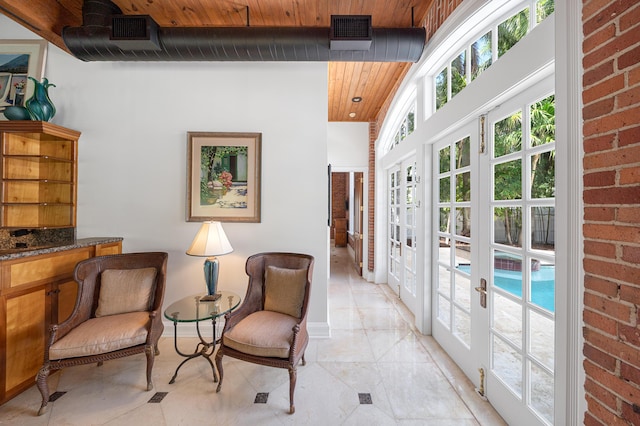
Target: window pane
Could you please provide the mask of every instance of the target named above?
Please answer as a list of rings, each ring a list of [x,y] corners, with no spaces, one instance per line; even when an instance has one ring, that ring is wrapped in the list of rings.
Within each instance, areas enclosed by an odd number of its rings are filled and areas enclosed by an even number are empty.
[[[466,137],[458,141],[455,146],[455,160],[456,164],[455,166],[457,169],[469,166],[470,164],[470,137]]]
[[[407,116],[408,133],[411,134],[415,129],[415,113],[412,111],[410,111]]]
[[[518,111],[515,113],[499,121],[494,124],[494,159],[504,155],[521,151],[522,147],[522,111]]]
[[[544,198],[551,198],[555,197],[555,151],[550,151],[530,155],[531,175],[531,198],[535,199]]]
[[[535,250],[542,250],[554,252],[555,248],[555,234],[554,236],[555,211],[554,207],[531,207],[531,248]]]
[[[522,356],[498,337],[494,335],[493,343],[492,371],[520,398],[522,398]]]
[[[554,12],[554,0],[539,0],[536,4],[536,15],[537,23],[543,22],[543,20]]]
[[[453,97],[463,89],[466,85],[466,51],[463,51],[452,61],[451,66],[451,84],[452,86],[451,91],[451,96]]]
[[[518,207],[506,208],[494,208],[494,242],[501,244],[518,247],[521,247],[522,219],[522,209]]]
[[[450,239],[440,236],[439,240],[438,261],[443,264],[450,265],[451,261],[451,252]]]
[[[471,210],[468,206],[464,208],[456,208],[456,234],[467,237],[471,237]]]
[[[471,79],[473,80],[492,64],[492,59],[491,30],[481,37],[471,45]]]
[[[448,99],[447,75],[448,71],[446,67],[435,79],[436,89],[436,109],[438,109],[444,105]]]
[[[471,201],[471,175],[469,171],[465,173],[457,174],[456,177],[456,201],[460,202],[463,201]]]
[[[503,296],[494,291],[493,295],[494,319],[493,328],[505,338],[512,342],[516,347],[521,348],[523,339],[522,328],[522,306],[518,303],[508,298]]]
[[[526,8],[505,21],[498,26],[498,57],[501,57],[505,53],[521,39],[527,34],[529,23],[529,9]]]
[[[440,166],[439,168],[439,172],[442,173],[450,171],[450,147],[448,146],[443,148],[439,151],[439,162]]]
[[[439,188],[440,186],[439,193],[439,201],[442,202],[449,202],[450,200],[450,177],[446,177],[439,180]]]
[[[537,413],[541,415],[549,424],[553,424],[554,414],[554,378],[544,370],[529,361],[530,369],[530,385],[531,405]]]
[[[440,224],[439,228],[440,232],[445,232],[449,233],[450,232],[449,221],[450,212],[450,208],[440,208],[440,215],[439,213],[440,219]]]
[[[530,125],[531,131],[531,146],[537,146],[553,142],[555,142],[555,96],[553,95],[531,105],[530,110],[531,121]]]
[[[494,200],[516,200],[522,198],[522,186],[521,182],[522,164],[522,160],[518,159],[513,161],[494,165]]]
[[[530,353],[534,356],[544,365],[552,371],[554,367],[554,320],[541,315],[530,309],[530,328],[529,332],[530,338]]]
[[[455,251],[454,256],[456,269],[471,274],[471,247],[470,243],[462,241],[455,241]]]
[[[534,259],[531,262],[531,276],[530,295],[529,300],[533,303],[551,312],[555,312],[555,265],[543,264],[538,260]]]

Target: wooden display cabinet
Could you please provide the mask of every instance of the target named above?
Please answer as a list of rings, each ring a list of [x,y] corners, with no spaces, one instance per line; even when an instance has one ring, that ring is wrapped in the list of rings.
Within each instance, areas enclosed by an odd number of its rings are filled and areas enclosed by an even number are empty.
[[[0,226],[6,228],[64,228],[76,226],[77,169],[77,147],[80,133],[69,129],[46,122],[34,121],[0,121],[0,162],[2,183],[0,187]]]
[[[0,347],[4,348],[0,352],[0,405],[35,384],[34,379],[44,360],[44,350],[50,324],[58,323],[68,318],[74,308],[77,296],[77,284],[73,278],[73,272],[78,262],[96,256],[121,253],[122,242],[96,244],[53,253],[42,254],[9,260],[0,260]]]

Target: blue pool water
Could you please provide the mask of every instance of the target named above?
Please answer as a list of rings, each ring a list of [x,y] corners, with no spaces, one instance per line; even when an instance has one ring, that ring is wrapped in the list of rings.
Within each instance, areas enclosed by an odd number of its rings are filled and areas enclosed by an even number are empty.
[[[532,302],[554,313],[555,266],[551,265],[543,265],[536,271],[531,272],[532,285],[531,283],[532,294],[531,298]],[[494,269],[494,285],[519,297],[522,297],[522,276],[520,271],[514,271],[499,269]],[[470,270],[470,265],[459,265],[458,269],[468,273]]]

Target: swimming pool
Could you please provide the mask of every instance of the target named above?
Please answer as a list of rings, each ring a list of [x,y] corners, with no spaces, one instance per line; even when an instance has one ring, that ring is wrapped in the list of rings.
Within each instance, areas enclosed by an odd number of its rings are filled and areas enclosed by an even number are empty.
[[[531,299],[533,303],[554,313],[555,301],[554,295],[555,285],[555,265],[541,265],[538,271],[531,271],[531,283],[532,295]],[[522,273],[519,271],[513,271],[495,268],[494,271],[494,285],[518,297],[522,297]],[[459,265],[457,269],[469,273],[470,269],[470,265]]]

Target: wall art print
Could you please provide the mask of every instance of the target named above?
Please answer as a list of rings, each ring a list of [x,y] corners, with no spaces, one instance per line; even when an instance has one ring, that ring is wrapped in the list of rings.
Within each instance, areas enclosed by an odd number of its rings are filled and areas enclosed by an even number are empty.
[[[188,132],[187,161],[187,205],[186,220],[190,222],[205,221],[238,222],[261,222],[261,133]]]
[[[3,111],[7,106],[24,106],[25,101],[32,95],[35,84],[26,77],[30,76],[40,82],[44,72],[47,47],[48,43],[44,40],[0,40],[0,120],[6,120]]]

